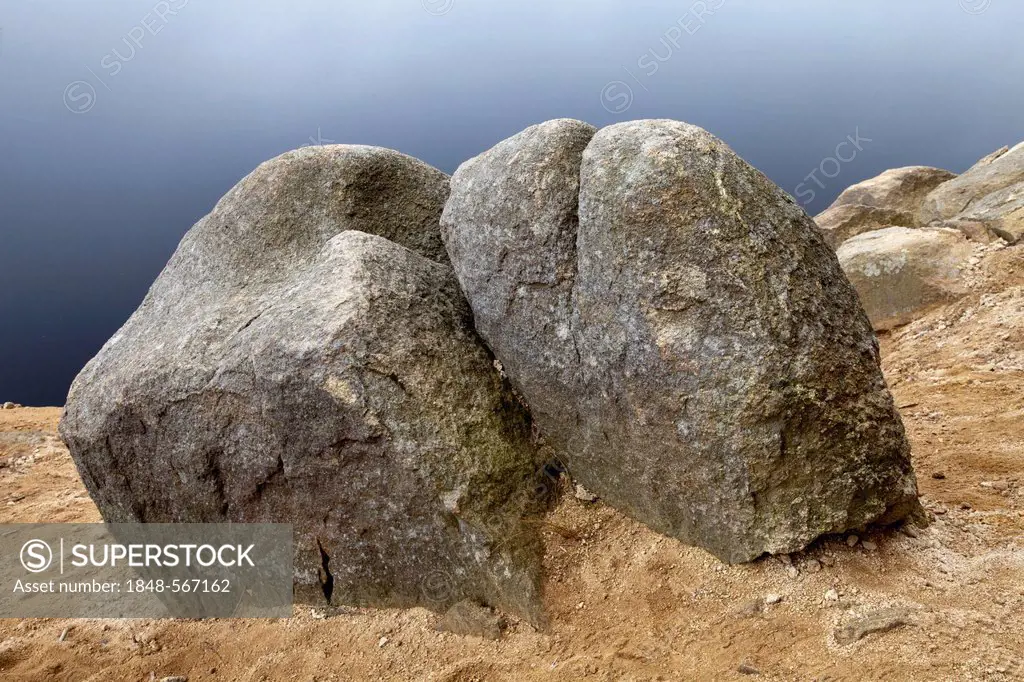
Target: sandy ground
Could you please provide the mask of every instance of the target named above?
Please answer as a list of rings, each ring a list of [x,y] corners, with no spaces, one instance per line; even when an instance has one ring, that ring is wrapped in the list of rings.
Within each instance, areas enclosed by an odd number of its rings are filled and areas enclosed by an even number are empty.
[[[825,538],[801,554],[727,567],[704,552],[660,536],[600,504],[585,504],[568,495],[551,519],[561,532],[548,532],[548,602],[552,625],[546,634],[514,621],[499,642],[435,632],[437,616],[424,610],[396,611],[345,609],[332,613],[297,606],[291,619],[270,621],[0,620],[0,680],[149,680],[178,675],[190,680],[444,680],[732,680],[1024,680],[1024,283],[1010,273],[1023,273],[1024,248],[993,255],[981,267],[977,292],[883,338],[884,366],[911,437],[920,486],[933,520],[928,529],[873,531],[852,547],[845,537]],[[91,522],[100,520],[55,432],[59,408],[0,410],[0,522]],[[842,630],[872,617],[887,629],[850,642]]]

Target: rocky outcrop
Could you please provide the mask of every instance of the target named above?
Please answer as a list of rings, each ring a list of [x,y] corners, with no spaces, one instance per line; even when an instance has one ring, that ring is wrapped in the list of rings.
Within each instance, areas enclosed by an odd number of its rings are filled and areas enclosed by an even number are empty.
[[[928,194],[919,212],[919,221],[925,225],[957,216],[970,217],[970,213],[978,204],[991,195],[1024,183],[1024,142],[1005,153],[986,163],[978,163],[967,172],[955,179],[941,185]]]
[[[832,206],[860,205],[886,209],[914,214],[919,210],[926,196],[938,186],[957,177],[954,173],[941,169],[924,166],[911,166],[888,170],[875,177],[853,185],[840,194]]]
[[[1010,244],[1018,243],[1024,236],[1024,180],[992,193],[972,203],[970,207],[957,216],[957,220],[973,221],[983,223]]]
[[[914,214],[906,211],[855,204],[834,206],[815,217],[815,221],[829,245],[836,248],[846,240],[859,234],[892,226],[916,227],[916,218]]]
[[[930,228],[912,229],[892,227],[859,235],[845,242],[836,253],[847,276],[857,290],[863,305],[876,330],[888,330],[908,322],[935,306],[955,300],[968,291],[963,273],[974,249],[961,231],[947,228]]]
[[[934,222],[932,227],[944,227],[958,230],[970,241],[986,244],[997,242],[1013,243],[1017,240],[1013,235],[996,226],[997,223],[981,220],[975,220],[958,217],[952,219]]]
[[[1003,146],[982,158],[971,167],[968,172],[982,167],[988,165],[1011,150],[1008,146]]]
[[[888,170],[877,176],[854,185],[845,190],[827,210],[817,216],[815,220],[829,244],[835,248],[851,237],[870,231],[892,226],[919,227],[918,212],[926,196],[939,185],[956,177],[954,173],[941,169],[922,166],[913,166]]]
[[[727,561],[746,561],[766,552],[794,552],[821,534],[903,518],[919,509],[906,437],[879,369],[877,344],[853,290],[811,220],[782,192],[706,131],[674,121],[643,121],[611,126],[596,133],[582,123],[561,121],[535,127],[464,164],[452,178],[452,196],[442,220],[444,238],[483,335],[530,406],[544,436],[561,452],[575,479],[609,503],[662,532],[706,548]],[[577,186],[558,171],[580,167],[579,211],[572,211]],[[524,349],[548,344],[556,352],[534,358]]]
[[[448,181],[442,173],[394,152],[363,147],[318,147],[291,152],[260,167],[233,190],[189,232],[137,312],[85,368],[72,387],[60,429],[88,489],[107,522],[277,522],[294,524],[296,548],[296,598],[302,602],[398,607],[420,605],[439,610],[466,599],[503,608],[540,624],[540,548],[532,515],[541,509],[533,479],[539,464],[530,436],[530,420],[493,366],[493,359],[472,328],[471,312],[441,251],[438,223]]]

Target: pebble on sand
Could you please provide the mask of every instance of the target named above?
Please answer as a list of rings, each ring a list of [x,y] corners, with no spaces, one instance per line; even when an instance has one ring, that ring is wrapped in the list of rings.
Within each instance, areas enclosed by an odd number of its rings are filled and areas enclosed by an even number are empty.
[[[905,608],[890,608],[880,610],[857,619],[836,630],[834,634],[836,641],[842,646],[859,640],[870,634],[887,632],[896,628],[913,624],[910,618],[910,611]]]
[[[589,491],[583,486],[579,484],[576,484],[575,489],[575,496],[578,500],[589,503],[593,503],[598,499],[597,495]]]

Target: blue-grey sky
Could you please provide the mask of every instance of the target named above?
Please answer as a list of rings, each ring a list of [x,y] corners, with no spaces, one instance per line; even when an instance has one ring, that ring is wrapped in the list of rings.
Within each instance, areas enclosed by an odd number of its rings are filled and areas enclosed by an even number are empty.
[[[224,192],[261,161],[311,141],[374,144],[402,150],[451,173],[460,162],[532,123],[566,115],[601,125],[634,118],[673,117],[709,128],[816,214],[846,186],[890,167],[924,163],[959,171],[999,146],[1024,140],[1024,4],[1008,0],[785,0],[625,1],[589,0],[410,0],[277,2],[210,0],[0,0],[0,399],[32,404],[60,404],[75,373],[136,307],[183,234]],[[857,134],[862,141],[854,156],[847,145],[841,162],[832,161],[838,143]]]

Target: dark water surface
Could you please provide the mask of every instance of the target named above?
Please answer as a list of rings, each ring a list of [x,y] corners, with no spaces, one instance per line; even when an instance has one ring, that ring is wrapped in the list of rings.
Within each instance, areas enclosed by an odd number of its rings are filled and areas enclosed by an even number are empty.
[[[221,195],[262,160],[310,142],[364,143],[396,148],[452,173],[459,163],[530,124],[557,117],[577,117],[598,125],[636,118],[670,117],[701,125],[720,137],[816,213],[848,185],[897,165],[928,164],[960,171],[999,146],[1024,140],[1024,3],[1013,0],[789,1],[422,0],[269,2],[226,0],[0,0],[0,401],[62,405],[70,380],[136,307],[183,234]]]

